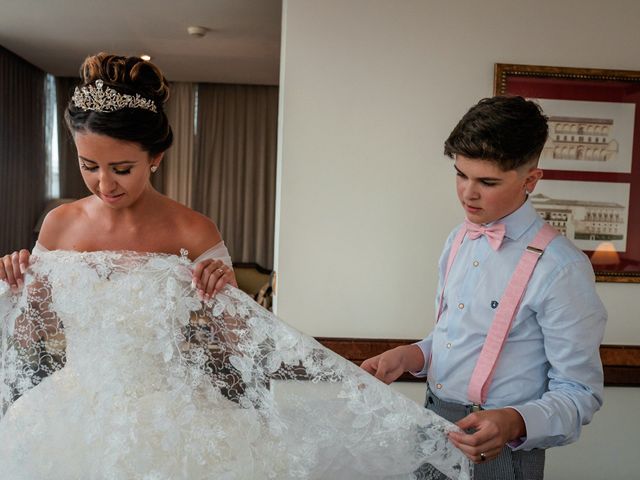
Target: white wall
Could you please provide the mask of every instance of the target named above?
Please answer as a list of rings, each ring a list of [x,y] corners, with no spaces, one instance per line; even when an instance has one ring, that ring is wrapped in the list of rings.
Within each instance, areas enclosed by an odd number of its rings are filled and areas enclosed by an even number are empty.
[[[505,0],[465,1],[369,0],[291,0],[285,2],[281,78],[281,121],[276,268],[278,272],[277,314],[309,335],[419,339],[432,328],[437,259],[448,231],[464,217],[455,197],[453,167],[442,155],[443,142],[459,118],[479,99],[492,94],[494,62],[640,70],[640,1]],[[611,315],[604,342],[615,344],[640,344],[640,285],[598,284],[598,290]],[[628,415],[629,424],[640,430],[637,408],[638,390],[619,389],[608,400],[609,417],[620,423]],[[602,465],[620,469],[619,459],[584,440],[575,447],[587,454],[580,468],[586,479]],[[547,478],[577,478],[558,461],[552,454]],[[613,431],[591,429],[594,435],[614,436]],[[626,460],[637,465],[637,458],[630,456]],[[571,447],[558,450],[563,456]]]

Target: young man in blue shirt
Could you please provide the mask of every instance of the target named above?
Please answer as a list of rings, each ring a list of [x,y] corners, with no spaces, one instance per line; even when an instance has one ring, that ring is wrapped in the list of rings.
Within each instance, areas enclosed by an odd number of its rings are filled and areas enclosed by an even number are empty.
[[[599,352],[607,315],[595,290],[594,275],[589,259],[567,239],[548,228],[527,199],[543,173],[537,164],[548,135],[547,120],[536,103],[518,97],[496,97],[484,99],[468,111],[445,142],[445,154],[454,159],[457,194],[466,216],[466,222],[454,229],[447,240],[440,261],[436,309],[437,323],[432,333],[419,343],[394,349],[362,362],[362,368],[389,384],[406,371],[428,379],[427,407],[455,423],[467,433],[450,433],[450,440],[475,463],[475,479],[543,479],[544,449],[574,442],[603,401],[603,375]],[[514,304],[505,324],[503,340],[495,340],[497,313]],[[536,264],[527,278],[516,280],[523,256],[534,254]],[[519,298],[507,298],[506,289],[523,280]],[[537,249],[538,233],[552,231],[548,243]],[[487,366],[486,357],[494,354],[494,363]]]

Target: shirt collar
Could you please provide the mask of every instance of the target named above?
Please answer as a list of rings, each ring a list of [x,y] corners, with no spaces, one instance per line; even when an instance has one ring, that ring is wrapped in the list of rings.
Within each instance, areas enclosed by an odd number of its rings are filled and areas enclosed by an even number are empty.
[[[505,236],[513,240],[517,240],[521,236],[527,231],[539,216],[528,197],[523,205],[510,214],[490,224],[491,225],[500,223],[505,225]]]

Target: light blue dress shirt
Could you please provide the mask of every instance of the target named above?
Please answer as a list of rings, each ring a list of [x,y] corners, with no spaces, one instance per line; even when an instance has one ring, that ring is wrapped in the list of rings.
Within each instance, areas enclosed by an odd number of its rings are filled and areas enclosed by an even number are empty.
[[[603,402],[603,374],[599,351],[607,316],[606,311],[595,290],[593,270],[588,258],[565,237],[559,235],[548,246],[538,263],[530,280],[497,365],[484,408],[514,407],[525,420],[527,437],[509,445],[515,449],[545,448],[571,443],[579,437],[582,425],[588,424]],[[470,405],[467,395],[468,384],[496,310],[510,278],[526,247],[534,238],[543,222],[528,200],[518,210],[497,222],[505,224],[506,230],[504,241],[498,251],[492,250],[485,236],[472,240],[465,238],[452,265],[445,291],[441,317],[431,334],[418,344],[424,354],[425,366],[416,376],[428,376],[429,386],[440,399]],[[436,303],[437,310],[448,257],[458,226],[448,238],[439,263],[439,281]],[[427,364],[432,354],[431,366]]]

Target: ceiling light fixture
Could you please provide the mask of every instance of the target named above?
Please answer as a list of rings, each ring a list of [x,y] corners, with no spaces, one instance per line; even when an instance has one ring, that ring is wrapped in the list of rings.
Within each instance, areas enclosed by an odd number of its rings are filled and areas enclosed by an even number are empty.
[[[209,30],[208,28],[200,26],[189,26],[187,29],[188,34],[191,36],[195,37],[200,38],[206,35],[206,34]]]
[[[151,60],[151,56],[147,55],[148,54],[144,54],[140,56],[141,59],[145,61],[149,61]]]

